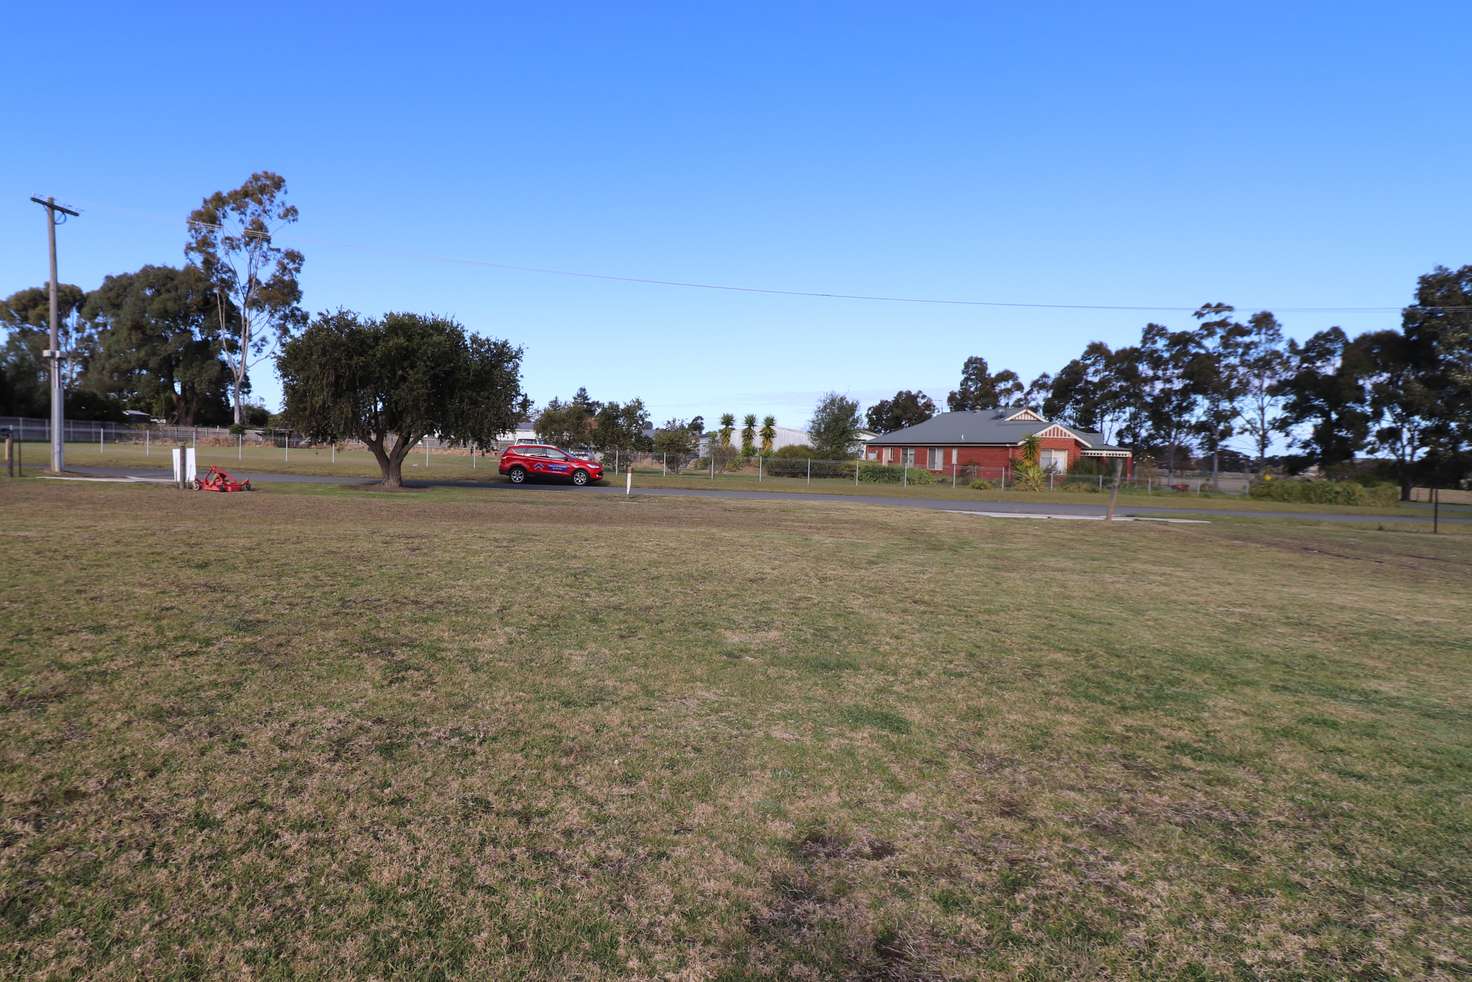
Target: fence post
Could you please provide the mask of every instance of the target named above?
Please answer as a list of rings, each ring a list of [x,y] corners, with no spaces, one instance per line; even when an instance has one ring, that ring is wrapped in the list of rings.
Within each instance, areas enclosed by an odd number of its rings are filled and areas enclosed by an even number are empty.
[[[902,487],[907,487],[908,467],[908,459],[905,459],[903,463],[902,480]]]
[[[243,432],[238,435],[238,461],[243,461]]]
[[[145,430],[145,457],[149,456],[150,452],[150,438],[151,430],[146,427]]]
[[[856,489],[859,485],[860,479],[860,470],[864,459],[861,454],[861,457],[855,461],[855,483]]]
[[[1113,485],[1106,515],[1106,521],[1112,522],[1114,520],[1116,504],[1119,491],[1122,462],[1116,456],[1115,461]],[[1102,473],[1100,479],[1102,483]]]
[[[105,427],[99,425],[99,454],[105,454]]]
[[[811,459],[809,458],[806,462],[807,467],[806,480],[806,484],[810,487],[811,479]]]
[[[425,455],[425,465],[427,469],[430,463],[429,456],[429,448],[426,435],[423,439]]]
[[[14,460],[14,443],[12,437],[7,430],[5,437],[4,444],[4,454],[6,467],[7,477],[12,479],[15,475]]]
[[[336,443],[334,442],[331,449],[331,462],[335,465],[336,449]]]

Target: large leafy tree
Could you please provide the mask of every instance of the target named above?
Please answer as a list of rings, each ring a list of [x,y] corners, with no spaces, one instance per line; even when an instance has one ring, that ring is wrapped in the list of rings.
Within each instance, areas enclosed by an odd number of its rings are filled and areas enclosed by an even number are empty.
[[[188,217],[189,240],[185,248],[186,257],[203,271],[215,288],[221,323],[227,322],[226,307],[233,307],[234,330],[222,347],[231,374],[235,423],[244,423],[244,397],[250,368],[269,357],[289,335],[307,321],[300,307],[301,293],[298,278],[304,261],[301,251],[277,245],[275,237],[279,229],[298,220],[298,208],[285,202],[286,182],[280,175],[265,171],[255,173],[237,189],[212,193]]]
[[[877,433],[890,433],[926,421],[935,415],[936,407],[932,399],[922,391],[899,390],[891,399],[882,400],[867,409],[866,420],[868,428]]]
[[[1360,335],[1352,341],[1353,361],[1359,368],[1369,422],[1369,445],[1372,450],[1388,455],[1393,465],[1403,500],[1408,500],[1417,465],[1440,421],[1437,393],[1416,361],[1412,340],[1400,331],[1385,330]]]
[[[28,391],[37,386],[43,395],[41,412],[49,401],[49,367],[43,353],[49,346],[49,286],[25,288],[0,301],[0,328],[7,333],[7,351],[6,360],[16,384]],[[62,384],[64,393],[69,394],[76,390],[95,351],[96,340],[90,326],[81,316],[86,294],[79,286],[62,283],[58,285],[58,342],[67,356],[62,362]]]
[[[1053,375],[1047,372],[1042,372],[1028,383],[1021,397],[1021,404],[1025,407],[1041,414],[1046,400],[1051,392],[1053,381]]]
[[[472,335],[450,318],[391,312],[380,319],[366,319],[347,311],[319,315],[308,328],[284,344],[278,361],[288,422],[312,439],[335,440],[350,437],[363,441],[378,461],[385,487],[402,486],[402,461],[421,438],[433,434],[450,442],[485,450],[528,410],[519,379],[522,350],[506,341]]]
[[[1201,353],[1199,339],[1194,331],[1172,331],[1162,325],[1151,323],[1143,330],[1139,347],[1140,380],[1139,387],[1142,415],[1149,428],[1150,440],[1165,456],[1168,474],[1173,475],[1190,449],[1190,437],[1197,429],[1196,413],[1199,397],[1198,375]]]
[[[586,390],[580,388],[572,401],[564,402],[555,397],[547,403],[534,422],[534,431],[540,440],[561,446],[579,446],[592,441],[595,425],[595,405],[587,396]]]
[[[611,450],[616,449],[626,451],[639,449],[643,444],[647,450],[647,438],[645,433],[651,421],[643,401],[637,398],[623,404],[612,401],[601,404],[594,417],[592,444],[600,450]]]
[[[1041,407],[1042,415],[1090,431],[1102,433],[1107,440],[1115,440],[1124,421],[1138,410],[1140,378],[1138,349],[1124,348],[1117,352],[1100,340],[1088,344],[1081,356],[1070,361],[1052,377]]]
[[[228,419],[229,371],[221,356],[221,332],[212,285],[198,268],[148,265],[133,273],[110,275],[88,296],[83,312],[98,341],[86,378],[87,387],[115,396],[126,407],[143,410],[181,425],[222,423]]]
[[[1361,381],[1364,368],[1361,351],[1353,346],[1344,331],[1336,326],[1315,334],[1301,344],[1291,340],[1289,348],[1291,370],[1281,387],[1285,400],[1280,426],[1296,446],[1307,451],[1307,459],[1325,468],[1350,461],[1364,446],[1369,435],[1370,418]]]
[[[862,423],[858,402],[840,394],[831,392],[820,397],[809,424],[809,441],[819,458],[834,460],[845,459],[853,457]]]
[[[1198,321],[1195,350],[1187,367],[1187,374],[1192,389],[1199,399],[1195,430],[1212,461],[1212,484],[1216,487],[1221,454],[1227,443],[1235,434],[1247,388],[1239,362],[1240,349],[1249,329],[1233,318],[1234,308],[1221,302],[1203,305],[1193,315]]]
[[[696,444],[701,432],[694,428],[694,421],[688,423],[680,419],[669,419],[663,426],[656,429],[653,436],[653,451],[662,454],[667,467],[677,472],[681,469]]]
[[[1420,467],[1428,480],[1451,482],[1463,477],[1472,466],[1472,334],[1472,264],[1455,269],[1437,267],[1417,280],[1416,304],[1403,310],[1402,329],[1407,345],[1407,358],[1419,386],[1433,405],[1426,438],[1426,458]]]
[[[1025,388],[1019,376],[1011,370],[1005,370],[992,374],[984,357],[972,356],[965,360],[958,389],[951,391],[947,398],[947,405],[950,411],[973,411],[1011,404],[1021,397]]]
[[[1276,433],[1281,427],[1279,412],[1283,397],[1282,386],[1290,368],[1285,338],[1273,313],[1261,311],[1249,318],[1233,352],[1235,366],[1242,388],[1240,415],[1242,429],[1252,441],[1258,474],[1264,470],[1268,450]]]

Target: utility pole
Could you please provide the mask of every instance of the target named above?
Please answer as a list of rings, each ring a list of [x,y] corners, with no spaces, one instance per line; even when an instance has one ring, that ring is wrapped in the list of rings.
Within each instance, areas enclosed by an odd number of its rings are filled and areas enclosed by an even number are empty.
[[[50,414],[51,470],[57,474],[64,470],[64,415],[61,368],[63,353],[60,349],[56,241],[56,226],[66,221],[66,216],[79,217],[79,212],[58,204],[51,195],[43,199],[32,195],[31,200],[47,210],[48,239],[50,266],[49,295],[49,346],[43,353],[50,363],[51,410]],[[63,216],[58,222],[57,215],[59,211]]]

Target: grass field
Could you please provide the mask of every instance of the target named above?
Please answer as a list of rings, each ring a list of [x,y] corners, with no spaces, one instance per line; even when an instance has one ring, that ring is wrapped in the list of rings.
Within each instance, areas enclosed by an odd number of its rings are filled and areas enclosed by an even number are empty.
[[[750,473],[720,474],[713,480],[705,472],[662,476],[657,469],[635,471],[638,487],[800,492],[891,497],[922,497],[973,502],[1012,501],[1103,506],[1108,494],[1069,492],[1028,493],[1011,490],[978,491],[943,483],[907,486],[858,483],[843,479],[758,478]],[[248,477],[255,473],[284,473],[329,476],[377,478],[380,470],[368,450],[343,450],[334,455],[330,448],[294,449],[287,453],[281,448],[199,446],[196,453],[200,471],[212,463]],[[1202,511],[1237,510],[1292,513],[1315,512],[1372,515],[1430,515],[1425,505],[1370,507],[1290,503],[1252,499],[1240,495],[1219,496],[1123,490],[1119,499],[1128,506],[1166,507]],[[407,481],[499,481],[495,457],[473,460],[464,453],[432,452],[427,456],[413,452],[405,461],[404,476]],[[133,444],[76,444],[66,445],[67,465],[169,468],[167,449]],[[45,445],[27,444],[28,474],[46,464]],[[1444,515],[1472,516],[1472,507],[1442,505]]]
[[[451,488],[395,493],[305,487],[231,496],[25,480],[0,483],[0,812],[0,970],[9,977],[360,976],[527,978],[1456,977],[1472,970],[1472,536],[1236,520],[1191,527],[1000,521],[916,510],[781,502],[499,494]]]

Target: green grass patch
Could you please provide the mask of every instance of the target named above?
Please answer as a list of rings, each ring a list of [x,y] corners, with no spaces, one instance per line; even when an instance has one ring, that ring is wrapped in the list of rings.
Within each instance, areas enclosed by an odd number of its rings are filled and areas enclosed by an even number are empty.
[[[1472,536],[1245,519],[1192,526],[994,521],[927,511],[807,503],[433,489],[398,494],[282,484],[251,495],[201,495],[154,487],[23,481],[0,485],[0,970],[9,977],[454,976],[501,978],[1455,977],[1468,971],[1472,820]]]

